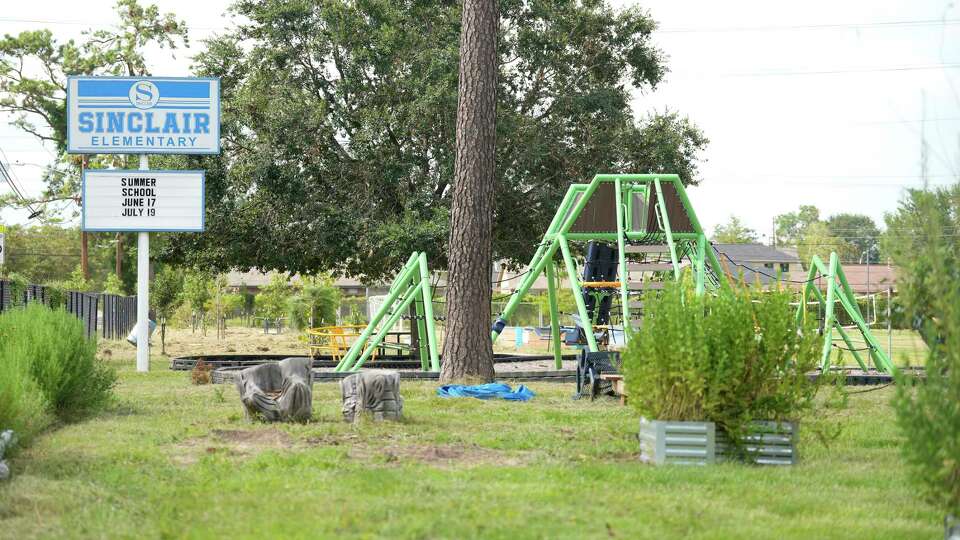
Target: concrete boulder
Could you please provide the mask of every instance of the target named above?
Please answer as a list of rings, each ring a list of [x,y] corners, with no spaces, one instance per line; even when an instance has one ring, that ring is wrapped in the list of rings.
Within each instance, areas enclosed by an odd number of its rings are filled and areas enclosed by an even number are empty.
[[[261,419],[268,422],[307,422],[312,416],[312,363],[310,358],[288,358],[276,363],[263,364],[240,371],[235,380],[236,385],[248,419]]]
[[[400,373],[395,371],[364,371],[348,376],[340,381],[343,406],[342,410],[345,421],[350,422],[356,422],[366,412],[375,420],[398,420],[402,418],[403,401],[400,392]]]

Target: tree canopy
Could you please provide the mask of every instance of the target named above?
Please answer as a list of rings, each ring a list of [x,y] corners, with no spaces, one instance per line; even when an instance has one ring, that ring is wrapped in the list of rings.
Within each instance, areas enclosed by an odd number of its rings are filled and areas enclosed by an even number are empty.
[[[731,215],[727,222],[716,226],[712,240],[719,243],[726,243],[730,244],[737,243],[754,243],[758,242],[758,235],[756,231],[748,227],[735,215]]]
[[[867,262],[867,256],[872,264],[880,262],[880,252],[879,248],[880,232],[876,224],[868,215],[843,213],[831,216],[827,221],[827,226],[832,235],[843,239],[853,246],[853,250],[856,254],[857,260],[862,258],[863,262]]]
[[[831,216],[825,220],[820,219],[820,210],[814,205],[801,205],[798,211],[780,215],[775,218],[777,240],[778,244],[796,246],[801,260],[806,264],[815,253],[827,262],[831,251],[836,251],[842,263],[852,263],[867,262],[867,253],[871,263],[878,263],[881,257],[878,242],[881,234],[875,222],[868,216],[860,214],[842,213]]]
[[[445,268],[450,186],[453,175],[460,3],[417,0],[386,0],[309,2],[301,0],[240,0],[233,8],[243,22],[236,32],[214,39],[197,59],[197,74],[222,77],[223,155],[190,160],[207,171],[208,231],[203,235],[180,235],[165,253],[167,259],[222,269],[255,267],[308,274],[327,271],[375,280],[389,276],[415,250],[426,251],[434,267]],[[652,90],[667,73],[665,58],[651,43],[655,22],[641,9],[614,10],[598,0],[501,0],[500,5],[494,257],[518,266],[527,263],[570,182],[584,182],[600,171],[675,172],[688,184],[698,183],[697,155],[708,141],[687,118],[669,111],[636,118],[630,106],[633,89]]]
[[[115,9],[118,20],[113,28],[86,31],[80,43],[70,39],[61,43],[49,29],[25,31],[15,36],[7,34],[0,41],[0,110],[14,114],[13,124],[42,141],[54,143],[61,159],[50,165],[45,174],[47,189],[43,197],[74,198],[79,197],[79,176],[77,172],[81,157],[66,155],[66,103],[67,77],[71,75],[136,76],[150,74],[144,55],[145,48],[152,46],[174,50],[181,44],[187,45],[187,30],[185,24],[170,13],[161,14],[156,5],[141,6],[137,0],[118,0]],[[92,157],[94,165],[121,165],[127,158],[123,156]]]

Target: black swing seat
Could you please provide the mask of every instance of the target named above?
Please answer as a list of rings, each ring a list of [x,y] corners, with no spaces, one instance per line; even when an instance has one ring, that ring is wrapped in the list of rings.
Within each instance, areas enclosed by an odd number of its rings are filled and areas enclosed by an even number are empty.
[[[601,374],[620,374],[621,361],[619,352],[612,351],[592,352],[584,349],[578,357],[577,378],[577,392],[575,400],[588,395],[592,401],[599,395],[616,395],[610,382],[601,379]]]

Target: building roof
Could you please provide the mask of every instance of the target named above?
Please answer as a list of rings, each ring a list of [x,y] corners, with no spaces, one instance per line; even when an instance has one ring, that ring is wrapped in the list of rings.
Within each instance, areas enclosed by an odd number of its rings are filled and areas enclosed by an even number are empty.
[[[762,244],[713,244],[717,251],[728,256],[732,259],[738,262],[761,262],[784,263],[800,263],[799,258],[794,254],[789,253],[773,247]]]
[[[227,273],[227,286],[232,287],[238,287],[243,286],[261,288],[269,284],[271,279],[277,272],[262,272],[252,268],[251,270],[244,272],[234,270]],[[293,283],[301,281],[300,275],[295,275],[290,277],[290,282]]]
[[[842,270],[852,290],[858,294],[862,294],[883,292],[890,288],[896,291],[896,282],[898,271],[896,267],[886,265],[842,264]],[[807,281],[807,272],[792,272],[790,278],[799,288]]]

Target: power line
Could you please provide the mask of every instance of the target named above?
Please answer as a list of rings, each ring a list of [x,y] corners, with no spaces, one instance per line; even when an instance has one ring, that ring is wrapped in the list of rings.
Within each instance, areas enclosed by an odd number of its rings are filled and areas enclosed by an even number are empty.
[[[833,23],[798,25],[782,25],[760,26],[708,27],[668,28],[654,31],[656,33],[666,34],[675,33],[716,33],[739,32],[755,32],[842,29],[889,28],[903,28],[960,24],[960,19],[922,19],[920,20],[902,20],[854,23]]]
[[[691,72],[675,72],[681,76],[700,76],[725,78],[758,77],[793,76],[823,75],[852,74],[890,72],[902,72],[928,70],[955,69],[960,67],[960,63],[942,63],[940,64],[896,66],[882,67],[850,68],[843,69],[799,71],[769,71],[712,73],[708,72],[697,73]]]
[[[114,25],[105,25],[100,21],[87,21],[77,20],[55,19],[27,18],[0,17],[0,22],[19,23],[44,24],[65,25],[88,26],[92,28],[97,28],[104,29],[117,27]],[[211,31],[222,30],[226,30],[226,27],[192,26],[187,25],[188,30],[207,30]]]

